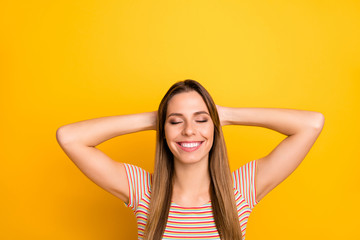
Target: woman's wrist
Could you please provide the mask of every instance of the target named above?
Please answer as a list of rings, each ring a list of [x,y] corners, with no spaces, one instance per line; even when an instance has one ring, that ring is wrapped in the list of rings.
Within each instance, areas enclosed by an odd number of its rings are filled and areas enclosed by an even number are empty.
[[[156,127],[157,123],[157,116],[158,112],[157,111],[153,111],[149,113],[150,115],[151,120],[149,121],[151,121],[151,125],[150,130],[156,130],[157,126]]]
[[[220,120],[221,127],[222,126],[229,125],[231,124],[230,119],[231,121],[231,108],[227,107],[223,107],[223,106],[216,105],[217,107],[218,112]]]

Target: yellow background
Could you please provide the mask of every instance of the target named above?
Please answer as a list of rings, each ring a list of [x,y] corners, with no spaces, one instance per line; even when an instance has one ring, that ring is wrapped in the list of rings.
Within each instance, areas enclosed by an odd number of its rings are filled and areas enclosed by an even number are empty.
[[[149,1],[0,1],[0,92],[1,108],[0,129],[1,159],[0,240],[19,239],[137,239],[135,216],[122,202],[87,179],[67,157],[56,142],[55,134],[58,127],[69,123],[97,117],[135,113],[155,110],[166,91],[174,82],[189,78],[197,80],[207,88],[217,104],[232,107],[270,107],[302,109],[322,112],[326,118],[323,131],[303,162],[293,174],[260,201],[251,214],[247,230],[247,240],[274,239],[354,239],[359,236],[359,193],[360,173],[359,119],[360,96],[360,1],[234,1],[195,0]],[[285,136],[269,129],[246,126],[226,126],[224,129],[232,170],[251,160],[267,155]],[[97,146],[115,160],[132,163],[152,172],[155,149],[155,130],[117,137]]]

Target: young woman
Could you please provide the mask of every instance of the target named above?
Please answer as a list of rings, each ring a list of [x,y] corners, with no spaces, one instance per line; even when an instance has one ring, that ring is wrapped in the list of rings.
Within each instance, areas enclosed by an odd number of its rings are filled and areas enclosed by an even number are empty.
[[[318,112],[290,109],[266,108],[237,108],[223,107],[216,105],[204,87],[194,80],[187,79],[176,83],[168,90],[161,102],[157,111],[134,114],[98,118],[74,123],[60,127],[57,131],[57,140],[66,154],[87,177],[104,189],[120,199],[133,210],[137,218],[139,239],[157,240],[162,239],[213,239],[232,240],[245,239],[247,220],[254,206],[268,193],[291,174],[305,157],[321,132],[324,122],[324,116]],[[272,129],[288,136],[267,156],[249,162],[231,173],[221,126],[226,125],[241,125],[258,126]],[[146,130],[156,130],[156,151],[154,173],[152,174],[137,166],[115,161],[96,148],[100,143],[117,136]]]

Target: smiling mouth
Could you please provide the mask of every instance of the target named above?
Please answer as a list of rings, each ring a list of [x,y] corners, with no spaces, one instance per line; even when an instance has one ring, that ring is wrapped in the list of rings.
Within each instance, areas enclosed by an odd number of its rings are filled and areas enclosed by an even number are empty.
[[[177,142],[178,146],[183,150],[189,152],[195,151],[196,150],[200,147],[203,142],[204,141],[194,141],[190,142]]]

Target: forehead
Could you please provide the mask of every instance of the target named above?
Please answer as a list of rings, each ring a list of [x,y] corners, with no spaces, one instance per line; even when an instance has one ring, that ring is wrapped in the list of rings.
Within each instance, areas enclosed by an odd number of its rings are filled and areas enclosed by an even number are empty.
[[[177,94],[171,98],[168,104],[167,111],[167,115],[168,115],[175,112],[177,113],[188,114],[199,111],[204,111],[208,112],[207,106],[206,105],[200,94],[195,91],[191,91],[189,92],[185,92]]]

